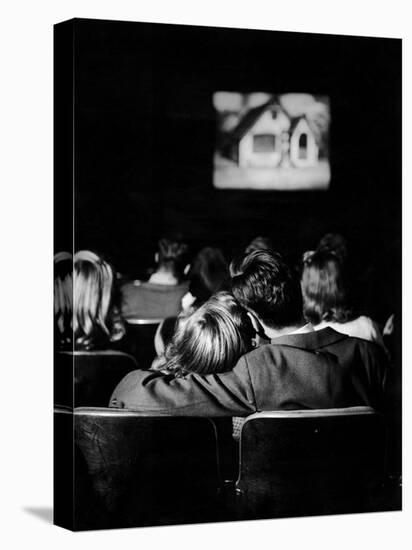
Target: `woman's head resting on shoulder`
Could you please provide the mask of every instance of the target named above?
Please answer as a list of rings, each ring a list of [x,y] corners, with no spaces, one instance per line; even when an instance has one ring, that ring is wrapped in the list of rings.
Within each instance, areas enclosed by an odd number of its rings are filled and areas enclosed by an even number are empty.
[[[189,311],[179,316],[175,333],[172,341],[166,349],[167,370],[179,375],[187,373],[209,374],[226,372],[232,369],[240,357],[252,349],[252,340],[255,334],[249,316],[229,292],[220,292],[213,296],[198,309]]]

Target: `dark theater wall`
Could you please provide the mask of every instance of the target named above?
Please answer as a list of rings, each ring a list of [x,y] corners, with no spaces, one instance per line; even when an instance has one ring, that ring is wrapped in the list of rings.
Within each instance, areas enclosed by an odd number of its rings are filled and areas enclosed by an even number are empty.
[[[158,237],[172,231],[182,232],[195,248],[206,243],[220,245],[231,255],[259,233],[271,236],[280,250],[296,257],[305,249],[313,247],[325,231],[340,231],[348,237],[355,257],[381,275],[374,278],[371,293],[381,294],[381,303],[399,301],[401,236],[401,40],[243,30],[84,20],[74,20],[75,165],[76,248],[90,248],[105,253],[124,274],[137,275],[150,263]],[[244,92],[305,92],[330,96],[331,105],[331,130],[330,141],[332,176],[330,190],[325,192],[222,191],[212,188],[215,117],[211,96],[217,90]],[[383,296],[379,276],[388,285]]]

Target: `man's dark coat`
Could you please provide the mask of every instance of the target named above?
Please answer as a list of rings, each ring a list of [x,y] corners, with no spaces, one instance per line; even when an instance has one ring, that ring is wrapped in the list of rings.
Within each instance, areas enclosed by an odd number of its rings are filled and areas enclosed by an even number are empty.
[[[119,383],[110,400],[110,407],[127,408],[153,414],[207,416],[246,416],[262,410],[328,408],[367,405],[377,408],[381,407],[386,374],[386,358],[384,353],[376,344],[341,334],[329,328],[320,331],[290,334],[273,339],[270,344],[263,345],[242,357],[232,371],[220,374],[206,375],[191,374],[181,378],[148,371],[137,370],[130,373]]]

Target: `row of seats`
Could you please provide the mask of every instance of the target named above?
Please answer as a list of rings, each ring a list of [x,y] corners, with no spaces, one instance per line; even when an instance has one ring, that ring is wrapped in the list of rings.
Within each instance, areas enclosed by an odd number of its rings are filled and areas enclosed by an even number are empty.
[[[382,416],[365,407],[329,410],[262,412],[249,416],[243,426],[239,444],[231,436],[231,418],[214,419],[147,415],[132,411],[106,408],[114,387],[129,372],[137,368],[135,358],[122,352],[107,351],[103,352],[60,352],[55,359],[55,523],[81,530],[102,528],[218,521],[390,509],[387,488],[386,456],[387,442],[386,424]]]
[[[81,407],[74,410],[55,407],[55,523],[71,517],[73,530],[264,518],[367,511],[389,508],[384,491],[385,469],[385,426],[382,416],[367,407],[323,410],[261,412],[247,418],[241,433],[237,473],[233,481],[226,479],[222,449],[220,419],[184,417],[148,416],[132,411],[103,408]]]
[[[72,408],[84,406],[104,407],[108,405],[113,390],[126,374],[138,368],[138,364],[133,356],[117,351],[110,350],[90,352],[81,351],[69,352],[60,352],[56,354],[54,364],[54,405]]]

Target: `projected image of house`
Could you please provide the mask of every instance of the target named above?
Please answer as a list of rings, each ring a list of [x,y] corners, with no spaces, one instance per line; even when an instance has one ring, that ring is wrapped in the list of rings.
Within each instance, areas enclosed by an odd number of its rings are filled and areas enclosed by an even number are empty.
[[[307,94],[287,94],[268,97],[264,94],[251,94],[245,95],[223,92],[215,94],[214,101],[218,116],[217,140],[216,144],[214,184],[219,188],[247,188],[289,190],[310,189],[324,189],[328,187],[330,179],[330,171],[328,155],[329,106],[326,98],[319,99]],[[260,100],[260,105],[253,104]]]

